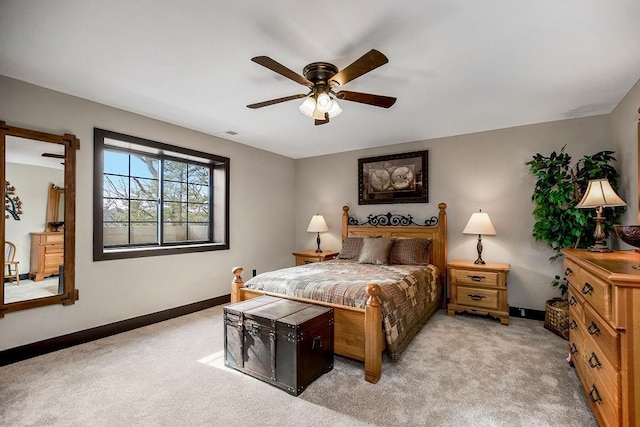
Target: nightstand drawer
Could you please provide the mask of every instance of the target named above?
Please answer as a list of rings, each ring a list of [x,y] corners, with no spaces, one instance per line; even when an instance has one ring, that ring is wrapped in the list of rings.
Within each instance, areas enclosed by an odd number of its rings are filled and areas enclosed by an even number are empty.
[[[307,257],[297,256],[296,259],[296,265],[301,265],[313,263],[318,262],[322,262],[323,260],[317,257]]]
[[[295,265],[298,266],[312,263],[328,261],[336,258],[339,252],[332,251],[328,251],[316,252],[312,250],[306,250],[308,251],[292,252],[295,257]]]
[[[500,286],[499,274],[495,272],[483,271],[480,270],[476,271],[452,269],[451,271],[452,275],[452,280],[459,284],[463,284],[487,286],[495,287]]]
[[[493,309],[498,309],[498,297],[499,291],[490,289],[466,287],[464,286],[457,286],[457,296],[456,300],[458,304],[475,307]]]

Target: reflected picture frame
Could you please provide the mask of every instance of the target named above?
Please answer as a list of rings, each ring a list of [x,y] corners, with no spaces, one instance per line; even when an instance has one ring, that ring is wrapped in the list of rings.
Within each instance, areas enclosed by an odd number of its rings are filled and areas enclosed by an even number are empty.
[[[359,205],[399,203],[428,203],[428,150],[418,151],[358,159]]]

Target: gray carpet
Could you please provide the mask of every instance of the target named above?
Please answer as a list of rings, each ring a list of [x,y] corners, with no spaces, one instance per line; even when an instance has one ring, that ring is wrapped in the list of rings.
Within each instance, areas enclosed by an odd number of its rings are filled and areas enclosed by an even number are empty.
[[[262,382],[225,367],[223,361],[222,307],[207,310],[10,365],[0,368],[0,426],[219,426],[400,426],[597,426],[573,370],[566,362],[566,342],[543,328],[543,322],[512,318],[509,327],[485,318],[462,315],[451,318],[442,310],[436,313],[410,345],[398,363],[384,362],[382,379],[375,385],[363,381],[362,364],[337,356],[334,369],[317,380],[297,398]]]

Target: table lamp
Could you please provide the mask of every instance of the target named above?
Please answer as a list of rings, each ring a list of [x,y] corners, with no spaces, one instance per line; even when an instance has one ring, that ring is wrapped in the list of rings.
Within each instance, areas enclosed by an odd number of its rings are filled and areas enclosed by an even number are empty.
[[[473,262],[476,264],[485,264],[485,262],[481,256],[483,247],[482,246],[482,242],[481,235],[496,235],[496,231],[487,213],[483,213],[480,209],[480,212],[473,213],[463,231],[463,234],[478,234],[478,239],[477,248],[478,258]]]
[[[605,239],[605,235],[602,229],[602,224],[606,218],[602,216],[603,208],[606,207],[625,206],[626,204],[615,192],[607,179],[597,179],[588,181],[588,186],[583,197],[575,208],[596,208],[596,217],[593,218],[596,223],[596,227],[593,235],[595,240],[595,244],[591,246],[586,250],[594,252],[609,252],[613,251],[606,245]]]
[[[322,215],[317,214],[313,216],[311,220],[307,229],[307,232],[317,232],[317,246],[316,253],[321,253],[322,251],[320,247],[321,240],[320,237],[320,232],[325,232],[330,231]]]

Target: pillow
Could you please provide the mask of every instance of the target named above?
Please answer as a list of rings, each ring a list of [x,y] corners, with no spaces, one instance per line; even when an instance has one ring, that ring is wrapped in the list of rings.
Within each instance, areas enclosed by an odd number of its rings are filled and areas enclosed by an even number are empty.
[[[362,248],[358,260],[360,263],[377,264],[384,265],[388,264],[388,260],[391,247],[393,240],[390,238],[381,237],[379,238],[364,238]]]
[[[363,244],[363,237],[349,237],[344,240],[342,245],[342,249],[337,257],[339,259],[347,259],[358,260]]]
[[[390,252],[389,259],[389,264],[423,265],[427,265],[429,261],[429,257],[431,245],[431,240],[422,238],[409,238],[405,239],[394,239]]]

